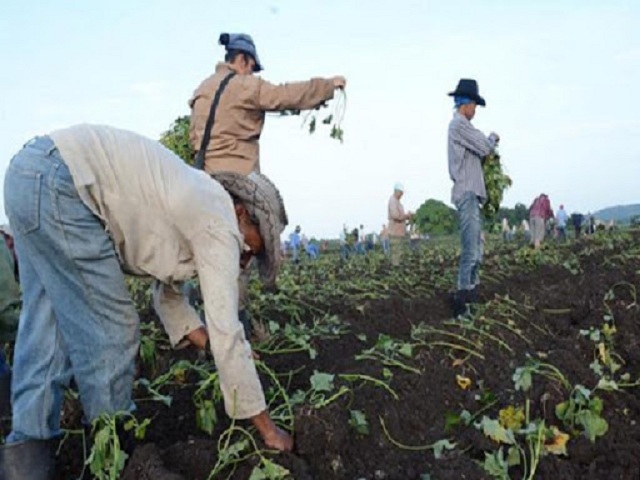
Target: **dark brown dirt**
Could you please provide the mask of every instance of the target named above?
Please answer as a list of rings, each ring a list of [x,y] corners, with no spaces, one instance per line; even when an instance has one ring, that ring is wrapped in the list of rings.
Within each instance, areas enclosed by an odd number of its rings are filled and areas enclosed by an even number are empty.
[[[594,345],[578,331],[602,324],[605,312],[604,294],[621,281],[639,288],[640,255],[617,262],[606,261],[636,244],[632,243],[616,250],[598,252],[580,257],[581,274],[574,275],[559,264],[503,272],[497,261],[502,252],[488,255],[486,273],[497,281],[485,283],[480,294],[485,302],[508,295],[526,316],[512,318],[529,342],[506,330],[499,335],[513,349],[512,353],[488,341],[483,346],[484,361],[473,357],[460,363],[461,356],[439,346],[421,348],[405,363],[421,370],[421,375],[394,368],[390,385],[400,398],[395,401],[387,391],[369,384],[354,384],[352,393],[322,409],[305,407],[295,410],[295,452],[269,457],[291,471],[294,480],[419,480],[425,473],[438,480],[490,479],[481,466],[486,451],[495,451],[497,445],[472,426],[459,425],[445,431],[446,415],[466,409],[474,413],[486,407],[485,413],[495,418],[502,407],[523,402],[523,392],[515,392],[512,377],[515,368],[524,364],[529,355],[557,366],[572,384],[595,385],[597,379],[589,367],[594,358]],[[446,290],[436,288],[433,295],[411,299],[396,295],[386,299],[365,301],[359,310],[340,302],[325,307],[350,326],[349,333],[335,340],[313,340],[319,356],[312,361],[307,353],[261,356],[265,363],[277,373],[294,372],[287,391],[309,388],[309,378],[315,370],[330,373],[357,373],[383,378],[383,367],[379,362],[356,360],[355,356],[376,343],[379,333],[409,341],[412,327],[422,322],[439,329],[450,316]],[[217,408],[220,420],[211,438],[197,429],[192,396],[195,386],[172,386],[173,405],[169,408],[152,402],[139,402],[139,417],[154,417],[146,437],[129,462],[124,479],[205,480],[216,461],[217,438],[230,424],[221,408]],[[594,443],[577,434],[568,442],[568,456],[544,456],[535,479],[640,480],[640,391],[637,387],[619,392],[599,393],[605,404],[603,416],[609,424],[609,432]],[[633,381],[640,376],[640,314],[628,286],[615,287],[616,298],[609,303],[617,328],[615,347]],[[530,393],[532,416],[560,426],[553,412],[555,404],[567,398],[557,383],[536,376]],[[69,479],[80,470],[82,461],[81,443],[73,438],[62,447],[59,479]],[[432,450],[410,451],[393,445],[391,439],[409,446],[427,445],[447,437],[457,445],[436,461]],[[357,434],[349,424],[349,410],[363,410],[371,428],[368,435]],[[247,479],[257,460],[253,458],[239,465],[230,478]],[[456,384],[456,373],[472,378],[472,387],[465,391]],[[162,361],[161,371],[177,357],[171,352]],[[565,250],[576,254],[584,249],[587,241]],[[520,478],[521,472],[513,467],[512,478]],[[284,324],[285,316],[273,318]],[[382,421],[389,431],[383,432]]]

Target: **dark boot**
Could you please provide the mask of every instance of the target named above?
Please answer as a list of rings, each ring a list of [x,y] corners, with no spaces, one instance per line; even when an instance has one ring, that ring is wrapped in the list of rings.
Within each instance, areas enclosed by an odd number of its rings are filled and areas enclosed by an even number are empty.
[[[11,371],[7,369],[4,373],[0,374],[0,418],[7,418],[11,416]]]
[[[467,303],[470,304],[474,305],[479,303],[478,288],[477,286],[467,292]]]
[[[452,303],[452,307],[454,319],[464,315],[468,314],[468,306],[467,308],[469,290],[458,290],[453,296]]]
[[[243,326],[245,334],[247,341],[250,341],[253,333],[253,327],[250,316],[247,309],[241,309],[238,313],[239,319]]]
[[[5,480],[53,480],[55,471],[55,440],[29,440],[25,441],[7,444],[0,447],[0,479]]]

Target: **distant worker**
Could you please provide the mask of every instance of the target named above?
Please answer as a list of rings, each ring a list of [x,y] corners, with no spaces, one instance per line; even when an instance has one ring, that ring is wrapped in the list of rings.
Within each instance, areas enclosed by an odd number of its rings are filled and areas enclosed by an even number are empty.
[[[571,222],[573,226],[576,239],[580,238],[581,235],[582,225],[584,217],[581,213],[576,213],[571,214]]]
[[[535,249],[539,249],[544,239],[546,231],[546,224],[553,216],[553,211],[551,208],[550,200],[546,194],[542,193],[533,201],[529,211],[530,215],[531,235],[532,239],[531,240]]]
[[[390,198],[388,204],[388,225],[389,245],[392,265],[397,266],[400,264],[405,247],[406,239],[406,224],[413,216],[412,212],[405,213],[404,208],[400,201],[404,193],[404,186],[400,183],[396,183],[394,187],[394,192]]]
[[[556,227],[559,239],[563,241],[566,240],[566,228],[568,219],[568,215],[564,209],[564,205],[560,205],[559,209],[556,213],[555,219],[556,223]]]

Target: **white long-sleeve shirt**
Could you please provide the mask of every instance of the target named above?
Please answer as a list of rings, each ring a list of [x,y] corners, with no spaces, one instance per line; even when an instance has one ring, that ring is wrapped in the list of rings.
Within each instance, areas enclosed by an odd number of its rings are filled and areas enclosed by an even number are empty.
[[[105,126],[79,125],[50,133],[51,137],[70,171],[80,198],[102,221],[110,234],[124,270],[135,275],[149,276],[158,280],[153,290],[155,308],[174,346],[187,334],[201,326],[198,315],[179,291],[178,283],[198,275],[201,285],[212,352],[218,369],[227,413],[234,418],[249,418],[265,410],[266,405],[249,346],[238,318],[238,291],[239,259],[242,242],[231,198],[221,185],[208,175],[189,166],[159,143],[135,133]]]

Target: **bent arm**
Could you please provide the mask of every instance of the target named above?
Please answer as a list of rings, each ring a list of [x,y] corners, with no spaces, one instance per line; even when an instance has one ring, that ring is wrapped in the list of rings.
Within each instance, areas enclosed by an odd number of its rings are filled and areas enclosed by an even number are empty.
[[[490,154],[495,148],[496,142],[496,138],[493,136],[486,137],[481,131],[477,129],[469,122],[459,121],[452,130],[452,138],[454,142],[463,146],[464,148],[473,152],[480,157],[484,157]]]
[[[191,242],[204,301],[207,327],[212,352],[220,377],[220,383],[226,411],[230,417],[240,419],[251,418],[265,411],[266,405],[264,395],[253,360],[250,346],[245,336],[243,327],[238,318],[238,285],[240,250],[237,238],[231,231],[219,226],[209,226],[193,238]]]

